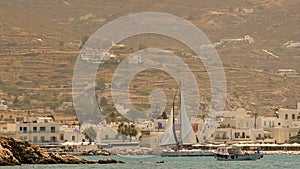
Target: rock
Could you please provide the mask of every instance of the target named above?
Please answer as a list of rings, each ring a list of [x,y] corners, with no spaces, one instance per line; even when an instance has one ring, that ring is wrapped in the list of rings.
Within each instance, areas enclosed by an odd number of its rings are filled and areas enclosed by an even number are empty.
[[[122,161],[120,161],[110,158],[106,159],[99,159],[97,163],[99,164],[103,164],[116,163],[125,163]]]
[[[72,155],[60,155],[56,153],[49,153],[45,152],[39,147],[27,141],[24,141],[16,139],[3,137],[0,137],[0,166],[12,165],[31,164],[94,164],[99,163],[97,164],[119,163],[123,163],[123,162],[115,160],[116,159],[101,159],[97,161],[98,160],[88,160],[76,157]]]
[[[1,143],[0,145],[0,164],[1,166],[10,165],[20,165],[20,163],[13,155],[10,151],[2,147]]]

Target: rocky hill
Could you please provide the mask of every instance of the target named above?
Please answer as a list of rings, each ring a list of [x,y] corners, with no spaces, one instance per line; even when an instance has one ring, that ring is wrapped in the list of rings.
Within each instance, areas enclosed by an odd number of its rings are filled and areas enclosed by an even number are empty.
[[[108,1],[90,0],[85,1],[73,0],[44,1],[32,0],[23,1],[15,0],[2,0],[0,7],[0,70],[0,86],[1,94],[0,98],[6,100],[9,107],[20,108],[24,109],[49,107],[59,112],[57,108],[63,101],[71,101],[71,83],[73,68],[79,52],[79,47],[82,41],[108,22],[131,13],[152,11],[169,13],[185,18],[200,28],[214,44],[223,40],[239,38],[248,35],[254,39],[254,43],[223,43],[216,47],[224,66],[227,80],[228,94],[226,109],[241,107],[263,114],[270,114],[274,111],[274,107],[294,107],[300,92],[300,79],[298,74],[292,76],[286,75],[278,75],[278,69],[293,69],[299,73],[300,58],[299,53],[300,31],[300,2],[296,0],[275,0],[271,1],[251,0],[239,0],[227,1],[217,0],[209,1],[189,0],[185,1],[173,0],[152,1],[148,0],[131,0],[127,1],[119,0]],[[131,99],[135,106],[143,110],[149,108],[149,99],[146,92],[158,87],[165,92],[170,103],[176,88],[175,81],[169,76],[161,72],[144,71],[135,77],[131,85]],[[141,35],[127,39],[123,43],[125,48],[113,50],[119,60],[142,47],[156,47],[184,52],[188,52],[185,46],[172,39],[153,35]],[[203,105],[210,106],[210,83],[203,64],[197,59],[181,55],[183,59],[196,74]],[[110,82],[117,64],[113,61],[100,68],[98,72],[98,97],[106,97],[109,104],[112,104],[109,88],[103,88],[105,82]],[[68,109],[62,113],[72,113],[72,109]],[[208,111],[204,108],[202,112]]]

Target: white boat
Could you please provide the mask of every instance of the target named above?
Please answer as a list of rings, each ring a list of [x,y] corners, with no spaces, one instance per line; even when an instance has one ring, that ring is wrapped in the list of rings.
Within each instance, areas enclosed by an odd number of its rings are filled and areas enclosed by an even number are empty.
[[[225,147],[218,147],[216,151],[214,152],[214,156],[217,160],[224,161],[237,161],[254,160],[258,160],[262,158],[263,157],[258,148],[257,152],[253,153],[247,153],[242,151],[241,148],[241,147],[232,146],[229,146]]]
[[[180,85],[180,136],[181,137],[177,138],[175,127],[174,108],[174,100],[173,103],[173,107],[170,114],[167,127],[163,136],[163,138],[161,142],[161,146],[175,146],[175,150],[165,151],[160,154],[163,157],[170,157],[191,156],[213,156],[213,152],[199,149],[184,149],[182,148],[186,145],[192,145],[197,143],[197,141],[195,133],[193,129],[186,111],[183,94],[181,88],[181,82]]]

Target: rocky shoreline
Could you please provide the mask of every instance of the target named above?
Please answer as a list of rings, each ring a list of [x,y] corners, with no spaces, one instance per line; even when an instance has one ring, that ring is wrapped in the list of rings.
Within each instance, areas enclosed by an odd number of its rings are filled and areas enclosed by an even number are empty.
[[[0,137],[0,166],[9,166],[27,164],[99,164],[120,163],[124,163],[124,162],[113,159],[87,160],[83,158],[79,158],[69,154],[64,155],[60,155],[56,153],[48,153],[42,150],[40,147],[33,144],[27,141],[18,140],[18,139],[4,137]]]

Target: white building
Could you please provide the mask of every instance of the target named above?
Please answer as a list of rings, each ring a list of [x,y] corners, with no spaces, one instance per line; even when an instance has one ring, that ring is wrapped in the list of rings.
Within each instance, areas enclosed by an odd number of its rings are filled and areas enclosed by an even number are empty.
[[[142,57],[139,55],[135,55],[129,58],[129,63],[132,64],[137,64],[142,63]]]
[[[4,111],[7,110],[7,105],[4,104],[5,101],[3,100],[1,100],[0,105],[0,111]]]
[[[161,141],[163,137],[164,132],[152,132],[152,135],[145,136],[141,138],[140,146],[142,147],[146,147],[148,148],[155,149],[160,148]]]
[[[224,111],[222,116],[222,120],[219,125],[219,126],[214,132],[212,136],[209,140],[209,141],[218,142],[252,142],[265,139],[264,138],[264,131],[261,124],[261,119],[259,118],[251,117],[249,113],[244,109],[240,108],[235,111]]]
[[[61,125],[60,128],[61,131],[63,131],[63,141],[66,142],[72,142],[74,143],[85,142],[86,139],[84,134],[80,131],[80,126],[78,125],[70,125],[72,126],[65,125]]]
[[[13,137],[18,139],[25,140],[38,144],[56,144],[60,143],[64,141],[63,136],[63,132],[60,131],[60,123],[54,121],[53,118],[49,117],[41,117],[34,120],[31,119],[30,121],[20,122],[7,124],[8,128],[10,129],[9,133],[14,133]]]
[[[281,125],[280,126],[289,128],[290,127],[300,127],[300,103],[298,103],[296,109],[290,109],[280,108],[278,111],[278,119],[281,123]]]
[[[277,144],[278,143],[286,143],[289,139],[289,138],[297,135],[300,129],[300,103],[297,103],[297,108],[295,109],[290,109],[280,108],[278,111],[278,117],[277,126],[271,129],[272,136],[275,138]]]

